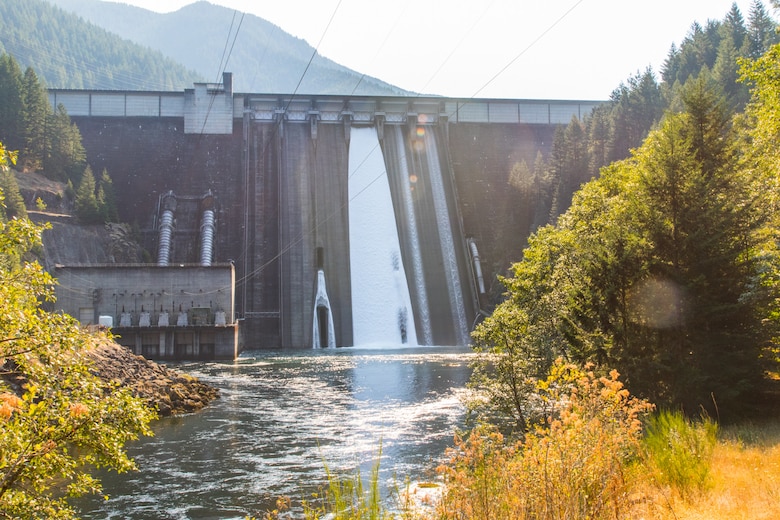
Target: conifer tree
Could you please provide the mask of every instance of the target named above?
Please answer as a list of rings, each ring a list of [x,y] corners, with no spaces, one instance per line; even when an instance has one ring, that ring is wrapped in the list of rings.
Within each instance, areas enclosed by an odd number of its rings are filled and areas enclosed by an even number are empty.
[[[702,77],[686,86],[683,92],[684,113],[668,115],[629,159],[606,167],[599,178],[585,185],[555,226],[540,229],[530,240],[522,261],[513,266],[513,277],[506,280],[510,297],[475,332],[476,348],[506,354],[509,347],[541,359],[561,354],[569,359],[614,368],[626,376],[631,391],[661,405],[680,406],[693,413],[702,406],[710,406],[714,394],[722,413],[731,413],[748,403],[763,376],[762,349],[768,338],[761,324],[767,301],[775,301],[768,293],[759,295],[754,289],[759,263],[756,259],[758,232],[770,213],[758,202],[753,177],[738,167],[737,147],[728,113],[718,91]],[[521,327],[520,332],[495,330],[509,326]]]
[[[86,162],[86,153],[82,145],[80,132],[74,123],[72,123],[63,105],[61,103],[49,118],[46,129],[46,152],[44,158],[44,173],[50,178],[63,181],[70,179],[76,179],[83,170]]]
[[[0,55],[0,138],[10,150],[17,150],[23,147],[20,130],[23,110],[23,99],[22,90],[23,78],[22,73],[16,61],[9,54]]]
[[[21,131],[24,147],[21,153],[20,161],[24,170],[36,171],[42,169],[46,146],[46,124],[51,110],[45,87],[41,83],[33,69],[29,67],[25,72],[23,82],[23,105]]]
[[[6,218],[23,218],[27,217],[27,213],[23,197],[22,197],[14,172],[10,167],[0,168],[0,188],[5,198],[4,202],[5,206],[4,209]]]
[[[90,166],[88,165],[84,171],[76,193],[74,205],[75,213],[81,222],[87,224],[92,224],[100,222],[101,218],[100,209],[96,193],[96,182]]]
[[[736,3],[734,3],[725,17],[720,31],[723,38],[729,38],[736,49],[740,51],[745,43],[747,35],[747,30],[745,26],[745,22],[741,12]]]
[[[780,36],[777,32],[775,23],[768,14],[763,4],[760,0],[753,0],[748,18],[747,34],[748,42],[748,51],[747,55],[752,59],[758,59],[773,45],[780,42]]]
[[[112,222],[118,222],[119,220],[115,191],[113,186],[113,182],[106,169],[103,169],[98,186],[99,194],[97,198],[102,221],[105,223]]]

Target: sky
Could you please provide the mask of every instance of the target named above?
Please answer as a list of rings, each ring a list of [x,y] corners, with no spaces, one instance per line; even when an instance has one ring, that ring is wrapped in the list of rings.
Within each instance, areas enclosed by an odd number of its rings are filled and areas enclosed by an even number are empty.
[[[753,0],[528,0],[208,0],[213,3],[268,20],[294,36],[304,39],[320,54],[354,70],[414,92],[455,97],[476,97],[522,99],[567,99],[594,100],[607,99],[613,90],[628,78],[651,67],[658,75],[673,43],[679,45],[695,21],[704,24],[709,20],[722,20],[735,2],[747,22]],[[195,0],[120,0],[125,3],[160,12],[172,12]],[[768,0],[763,1],[768,12],[776,19]]]

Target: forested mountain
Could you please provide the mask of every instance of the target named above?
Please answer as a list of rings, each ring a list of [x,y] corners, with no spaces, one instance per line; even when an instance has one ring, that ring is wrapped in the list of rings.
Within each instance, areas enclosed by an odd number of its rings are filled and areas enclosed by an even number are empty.
[[[302,93],[380,95],[403,95],[407,92],[374,78],[364,76],[317,54],[309,66],[314,49],[303,40],[292,36],[270,22],[250,14],[243,15],[230,9],[200,1],[186,6],[172,13],[161,14],[128,5],[94,0],[48,0],[53,3],[129,40],[159,51],[197,72],[208,81],[219,81],[222,70],[232,71],[234,75],[234,90],[240,92],[285,93]],[[223,54],[227,48],[230,52],[227,64]],[[297,85],[303,75],[303,83]]]
[[[585,122],[575,121],[559,132],[550,160],[512,173],[509,184],[528,190],[539,189],[520,174],[539,179],[553,208],[548,217],[555,222],[538,228],[504,281],[507,290],[498,306],[473,334],[476,350],[490,354],[489,363],[476,364],[472,388],[481,392],[475,407],[487,420],[495,420],[523,435],[537,421],[548,425],[546,394],[538,392],[555,386],[544,379],[554,374],[556,357],[603,374],[615,369],[630,392],[666,409],[731,421],[778,403],[774,378],[780,368],[780,184],[780,45],[775,26],[759,1],[755,1],[745,23],[735,6],[722,21],[694,26],[679,48],[673,47],[657,83],[651,70],[638,75],[614,92],[611,102],[598,108]],[[576,429],[584,423],[565,418]],[[556,208],[568,196],[571,202]]]
[[[32,66],[48,87],[63,88],[129,89],[138,90],[179,90],[192,86],[193,81],[202,81],[201,76],[158,52],[123,39],[43,0],[3,0],[0,4],[0,51],[13,55],[22,68]]]
[[[631,150],[639,146],[667,110],[679,110],[681,103],[679,94],[689,80],[701,78],[714,85],[729,110],[735,113],[743,110],[749,98],[749,84],[739,81],[739,59],[757,59],[780,40],[775,23],[760,0],[754,0],[746,20],[735,3],[721,21],[710,20],[704,25],[695,22],[679,46],[673,44],[658,78],[654,70],[648,69],[631,77],[612,92],[609,102],[599,106],[584,120],[572,120],[569,126],[558,129],[549,159],[540,159],[533,165],[519,164],[509,173],[508,184],[518,191],[518,197],[540,202],[532,219],[521,224],[531,230],[547,223],[552,223],[569,207],[573,195],[583,183],[597,176],[601,168],[613,162],[628,157]]]

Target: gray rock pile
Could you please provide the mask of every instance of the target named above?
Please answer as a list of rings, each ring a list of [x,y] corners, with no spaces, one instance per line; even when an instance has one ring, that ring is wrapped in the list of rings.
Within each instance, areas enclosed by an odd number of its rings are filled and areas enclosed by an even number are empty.
[[[88,354],[94,363],[94,370],[97,375],[105,380],[114,381],[123,386],[129,387],[134,393],[156,408],[161,416],[175,415],[199,410],[215,399],[219,397],[218,389],[200,381],[196,378],[133,354],[130,350],[111,341],[101,341],[99,345]]]

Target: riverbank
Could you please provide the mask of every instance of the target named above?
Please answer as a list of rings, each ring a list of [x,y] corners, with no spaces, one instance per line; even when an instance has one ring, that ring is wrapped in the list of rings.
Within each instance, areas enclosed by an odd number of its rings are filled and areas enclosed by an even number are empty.
[[[122,386],[129,387],[136,395],[158,410],[160,416],[176,415],[198,411],[219,397],[219,390],[191,376],[133,354],[130,350],[110,340],[102,340],[87,354],[94,365],[94,372],[103,379],[116,382]]]

